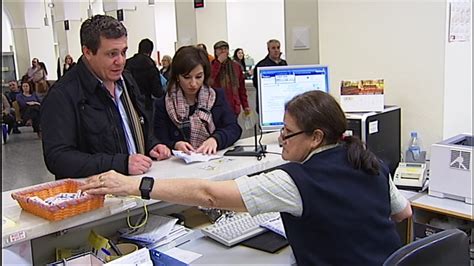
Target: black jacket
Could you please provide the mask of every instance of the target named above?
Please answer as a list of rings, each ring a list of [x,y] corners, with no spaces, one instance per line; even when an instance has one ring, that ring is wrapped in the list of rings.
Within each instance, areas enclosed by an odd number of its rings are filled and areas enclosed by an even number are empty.
[[[84,177],[113,169],[124,174],[128,174],[128,150],[119,112],[113,100],[105,89],[87,67],[81,57],[77,65],[52,86],[41,107],[41,122],[44,160],[49,171],[55,175],[57,179],[70,177],[75,178]],[[150,123],[151,113],[145,111],[143,104],[143,97],[139,91],[138,86],[131,75],[125,71],[123,77],[132,101],[142,119],[145,138],[145,147],[147,155],[158,142],[151,133]]]
[[[125,68],[130,72],[136,81],[139,87],[141,92],[145,97],[145,107],[150,110],[152,106],[152,95],[157,98],[161,97],[163,95],[163,91],[161,82],[160,73],[154,62],[148,55],[137,53],[132,58],[127,59]]]

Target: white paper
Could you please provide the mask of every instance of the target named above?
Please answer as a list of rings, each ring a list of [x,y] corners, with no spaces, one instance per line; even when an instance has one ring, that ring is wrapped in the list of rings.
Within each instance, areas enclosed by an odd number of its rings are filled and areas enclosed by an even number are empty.
[[[172,231],[178,219],[169,217],[161,216],[150,214],[147,221],[146,225],[144,227],[140,228],[136,232],[129,234],[124,234],[120,236],[127,239],[136,240],[147,243],[154,243],[160,240],[169,235]]]
[[[282,220],[281,221],[281,216],[279,216],[277,217],[269,220],[260,226],[268,229],[286,238],[286,235]]]
[[[108,263],[104,264],[105,265],[129,265],[148,266],[152,266],[153,264],[152,260],[151,260],[149,251],[146,247],[141,249],[127,255],[118,258]]]
[[[378,132],[379,131],[378,128],[378,120],[370,122],[369,123],[369,134],[373,134]]]
[[[470,40],[471,30],[471,5],[470,1],[455,1],[450,3],[449,26],[449,42],[461,42]]]
[[[221,155],[206,155],[204,154],[191,152],[191,154],[187,154],[181,151],[173,150],[173,155],[183,160],[187,163],[198,162],[205,162],[215,159],[223,158],[222,157]]]
[[[191,251],[185,250],[178,248],[172,248],[162,253],[168,254],[167,255],[172,257],[187,264],[189,264],[193,261],[197,259],[203,255]]]

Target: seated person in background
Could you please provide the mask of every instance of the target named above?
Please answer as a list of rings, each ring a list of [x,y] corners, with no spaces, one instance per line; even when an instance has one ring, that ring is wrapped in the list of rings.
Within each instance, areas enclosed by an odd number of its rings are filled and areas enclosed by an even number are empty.
[[[15,125],[15,117],[13,113],[12,115],[10,103],[7,98],[3,93],[2,95],[2,123],[4,123],[8,125],[8,134],[11,134],[11,132]]]
[[[36,94],[41,103],[46,95],[47,95],[49,89],[49,85],[47,81],[46,80],[42,80],[37,83],[36,84]]]
[[[171,75],[166,95],[155,102],[154,127],[155,136],[170,148],[188,153],[192,151],[207,154],[214,154],[219,150],[230,146],[240,138],[242,130],[238,124],[236,118],[225,99],[224,91],[210,88],[207,82],[210,76],[210,65],[204,50],[191,46],[180,47],[175,55],[171,67]]]
[[[282,146],[282,158],[292,162],[279,166],[274,170],[251,177],[245,176],[233,180],[215,181],[196,179],[156,179],[150,194],[151,198],[182,204],[219,208],[243,212],[247,211],[252,215],[268,212],[280,212],[288,241],[291,246],[298,265],[381,265],[387,257],[402,245],[391,216],[391,205],[389,175],[389,169],[369,151],[357,137],[342,137],[347,128],[347,121],[344,113],[334,98],[329,94],[319,91],[309,91],[293,98],[285,105],[284,126],[280,132],[279,141]],[[126,176],[110,171],[87,179],[85,186],[81,187],[82,191],[93,194],[140,195],[140,179]],[[411,215],[411,208],[407,205],[405,214],[405,218]]]
[[[9,100],[10,104],[16,101],[16,96],[19,94],[21,94],[21,91],[16,80],[12,80],[8,83],[9,87],[9,91],[7,95]]]
[[[12,80],[8,83],[9,85],[9,91],[7,94],[7,98],[11,108],[10,111],[13,114],[15,121],[21,120],[21,116],[18,104],[16,101],[16,96],[22,93],[21,92],[21,91],[16,80]],[[18,124],[15,122],[13,125],[13,133],[16,134],[20,134],[21,132],[18,128]]]
[[[23,80],[21,85],[22,87],[22,94],[17,95],[16,100],[20,109],[21,118],[24,125],[28,126],[32,126],[34,132],[38,133],[38,136],[40,136],[40,104],[41,106],[40,100],[36,94],[32,90],[33,86],[32,82],[30,82]]]

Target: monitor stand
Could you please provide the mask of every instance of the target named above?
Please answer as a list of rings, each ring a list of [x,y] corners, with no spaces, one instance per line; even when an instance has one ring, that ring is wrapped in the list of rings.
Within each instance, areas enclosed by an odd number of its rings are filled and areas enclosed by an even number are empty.
[[[252,145],[243,145],[239,146],[235,146],[234,148],[227,150],[224,154],[224,156],[252,156],[257,157],[262,155],[266,150],[266,145],[261,145],[263,146],[257,145],[258,146]]]
[[[227,150],[224,154],[224,156],[247,156],[260,157],[265,154],[266,149],[266,145],[259,145],[257,139],[257,127],[255,124],[254,129],[254,145],[244,145],[234,146],[234,148]]]

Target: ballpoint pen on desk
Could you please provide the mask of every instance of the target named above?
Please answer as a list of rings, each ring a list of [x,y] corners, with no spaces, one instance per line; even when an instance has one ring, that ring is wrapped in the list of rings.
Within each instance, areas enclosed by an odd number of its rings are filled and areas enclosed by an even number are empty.
[[[112,256],[111,255],[110,251],[104,248],[101,248],[101,251],[108,256]]]
[[[112,249],[116,254],[116,255],[121,256],[123,255],[119,249],[116,245],[112,240],[109,240],[109,243]]]

